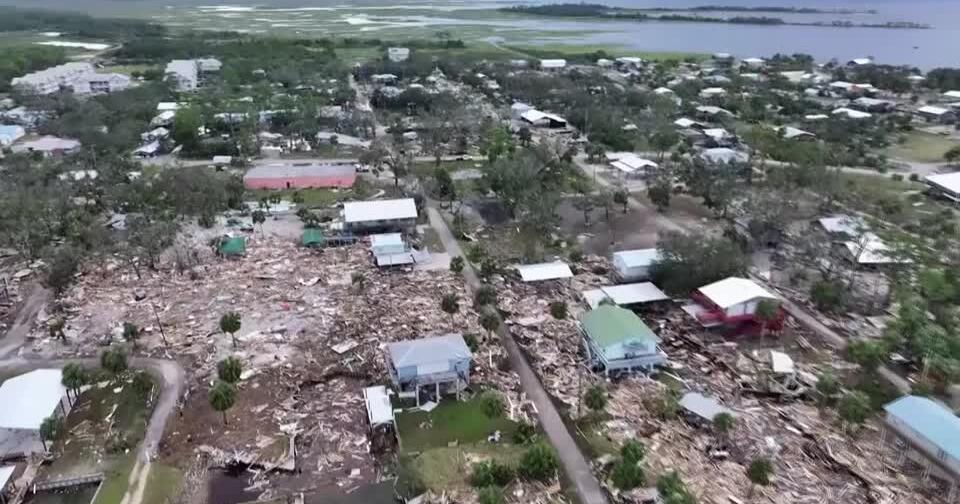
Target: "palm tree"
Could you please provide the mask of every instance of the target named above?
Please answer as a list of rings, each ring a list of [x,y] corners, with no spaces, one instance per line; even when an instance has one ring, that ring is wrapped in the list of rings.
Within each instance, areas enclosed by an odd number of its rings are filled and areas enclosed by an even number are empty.
[[[58,437],[63,428],[63,422],[59,417],[53,416],[49,416],[44,419],[41,424],[39,430],[39,434],[44,451],[47,451],[46,441],[52,441]]]
[[[133,349],[136,350],[138,340],[141,334],[139,328],[135,324],[128,322],[123,322],[123,337],[125,341],[132,343]]]
[[[240,313],[231,311],[224,314],[220,320],[220,328],[222,332],[231,334],[231,336],[233,347],[236,348],[237,344],[235,333],[240,330],[242,325]]]
[[[86,370],[80,365],[76,363],[67,363],[62,370],[61,384],[67,389],[69,398],[69,391],[73,391],[74,395],[74,400],[78,399],[79,389],[87,383],[88,377]]]
[[[735,425],[735,418],[730,413],[722,412],[715,415],[712,420],[713,427],[718,437],[718,444],[725,443],[728,438],[729,434],[733,429]]]
[[[219,381],[208,391],[208,400],[212,408],[216,411],[221,412],[224,425],[227,425],[227,420],[226,411],[234,405],[236,398],[236,390],[233,385],[224,381]]]
[[[127,356],[122,348],[112,348],[104,351],[101,355],[100,362],[102,367],[113,375],[114,379],[118,379],[123,372],[128,368]]]
[[[450,293],[443,296],[441,300],[441,309],[445,312],[450,315],[451,328],[454,324],[453,320],[455,315],[459,310],[459,305],[457,295],[452,293]]]
[[[772,463],[768,458],[760,457],[753,460],[748,467],[746,472],[747,476],[751,483],[750,489],[748,495],[752,496],[756,486],[759,485],[765,486],[769,484],[772,474],[773,476],[774,468]]]
[[[239,382],[242,371],[242,364],[240,360],[235,357],[231,356],[220,361],[217,366],[218,378],[226,383],[235,384]]]
[[[755,309],[754,317],[761,325],[760,336],[761,342],[764,338],[768,324],[778,316],[780,307],[779,303],[773,300],[765,299],[760,301],[759,301]]]

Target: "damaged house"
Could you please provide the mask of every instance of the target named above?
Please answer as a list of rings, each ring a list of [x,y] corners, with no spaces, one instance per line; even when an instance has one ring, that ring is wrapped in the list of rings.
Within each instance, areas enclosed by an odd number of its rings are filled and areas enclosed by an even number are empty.
[[[472,355],[461,334],[449,334],[441,336],[392,343],[387,346],[389,373],[394,384],[400,392],[400,398],[415,398],[418,407],[420,403],[420,388],[434,386],[435,397],[438,401],[442,393],[454,392],[459,400],[460,391],[468,385]]]
[[[691,295],[695,303],[683,307],[683,310],[695,318],[704,327],[726,326],[730,327],[749,326],[758,326],[756,314],[758,305],[765,300],[779,303],[779,298],[751,280],[737,277],[730,277],[700,288]],[[781,307],[774,318],[766,322],[768,328],[776,330],[782,326],[785,313]]]
[[[655,366],[662,364],[666,361],[666,356],[659,348],[659,339],[647,325],[633,312],[616,306],[602,305],[590,311],[581,318],[579,326],[584,345],[591,367],[604,370],[604,374],[639,371],[649,373],[653,372]]]

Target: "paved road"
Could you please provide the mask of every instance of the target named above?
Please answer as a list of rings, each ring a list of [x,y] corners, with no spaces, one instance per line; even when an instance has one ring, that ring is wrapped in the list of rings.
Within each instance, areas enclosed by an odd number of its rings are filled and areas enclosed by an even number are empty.
[[[508,353],[512,367],[518,374],[524,391],[536,407],[541,424],[549,440],[555,449],[568,478],[573,484],[582,504],[607,504],[606,496],[592,472],[590,465],[579,449],[538,378],[530,367],[506,325],[501,324],[498,333]],[[429,206],[427,210],[431,226],[435,230],[449,255],[465,257],[457,241],[453,236],[446,223],[436,208]],[[463,272],[470,290],[475,291],[481,283],[467,260]]]
[[[50,290],[38,285],[34,285],[26,297],[16,316],[14,323],[0,341],[0,359],[16,352],[23,346],[40,310],[45,306],[50,294]]]

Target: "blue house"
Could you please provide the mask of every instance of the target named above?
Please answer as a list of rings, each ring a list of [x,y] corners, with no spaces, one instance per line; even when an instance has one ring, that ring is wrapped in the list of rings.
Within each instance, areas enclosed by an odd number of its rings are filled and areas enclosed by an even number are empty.
[[[665,362],[666,356],[658,347],[659,339],[647,325],[632,311],[612,305],[602,305],[587,313],[581,318],[579,326],[584,346],[592,367],[603,370],[608,376],[611,372],[630,372],[637,370],[647,373],[652,372],[655,366]]]
[[[897,450],[900,463],[907,456],[918,455],[926,462],[922,462],[924,479],[932,473],[950,484],[950,494],[948,501],[953,502],[956,495],[957,485],[960,480],[960,419],[950,410],[938,403],[924,397],[908,395],[900,398],[884,406],[885,416],[882,438],[885,445],[887,432],[892,432],[907,448]]]
[[[459,400],[459,392],[469,384],[469,374],[472,355],[461,334],[448,334],[442,336],[392,343],[387,346],[389,372],[394,385],[399,389],[401,397],[415,395],[419,407],[420,387],[433,385],[438,400],[442,392],[454,392]]]

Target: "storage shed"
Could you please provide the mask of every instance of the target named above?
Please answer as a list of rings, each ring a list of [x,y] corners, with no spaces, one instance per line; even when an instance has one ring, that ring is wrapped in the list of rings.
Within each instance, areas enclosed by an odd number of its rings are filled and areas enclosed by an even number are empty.
[[[656,248],[651,248],[647,249],[637,249],[614,252],[612,257],[614,270],[617,279],[623,282],[635,282],[641,280],[645,280],[649,278],[650,268],[659,256]]]

